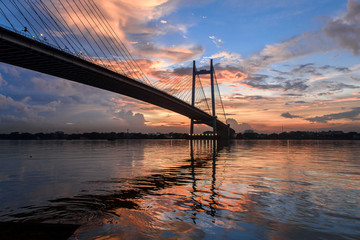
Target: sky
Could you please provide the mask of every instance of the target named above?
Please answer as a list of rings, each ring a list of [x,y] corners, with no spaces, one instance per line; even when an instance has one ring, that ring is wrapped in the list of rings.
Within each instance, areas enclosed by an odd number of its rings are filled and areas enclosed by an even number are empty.
[[[238,132],[250,129],[263,133],[290,131],[322,131],[335,130],[360,132],[360,2],[356,0],[325,0],[317,1],[255,0],[251,1],[235,0],[216,1],[164,0],[96,0],[104,15],[138,62],[145,74],[151,77],[156,73],[166,71],[178,72],[190,66],[194,59],[199,66],[209,65],[209,59],[213,59],[228,122]],[[189,119],[176,113],[124,96],[55,77],[0,63],[0,133],[21,132],[44,132],[63,131],[69,133],[96,131],[133,132],[189,132]],[[197,133],[209,128],[196,126]]]

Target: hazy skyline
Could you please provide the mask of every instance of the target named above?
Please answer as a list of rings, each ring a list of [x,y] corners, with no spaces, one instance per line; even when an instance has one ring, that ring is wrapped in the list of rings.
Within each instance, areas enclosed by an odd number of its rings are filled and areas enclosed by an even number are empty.
[[[229,1],[165,1],[96,0],[99,6],[110,23],[130,49],[145,73],[150,77],[155,77],[162,71],[169,69],[179,73],[190,66],[192,60],[196,60],[198,65],[207,65],[210,58],[214,59],[216,72],[229,122],[237,132],[250,128],[260,132],[274,132],[300,130],[329,130],[360,131],[360,66],[359,62],[360,46],[360,2],[356,0],[331,0],[315,1],[303,0],[294,2],[278,0]],[[190,120],[178,114],[127,97],[1,63],[0,68],[0,133],[15,131],[45,132],[58,130],[68,132],[100,131],[163,132],[188,132]],[[196,126],[198,132],[206,129]]]

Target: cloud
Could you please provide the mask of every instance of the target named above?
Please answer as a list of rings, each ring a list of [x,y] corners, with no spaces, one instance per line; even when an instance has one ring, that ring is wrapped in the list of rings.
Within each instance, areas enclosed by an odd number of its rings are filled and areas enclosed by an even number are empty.
[[[222,48],[223,46],[223,40],[214,36],[209,36],[209,37],[215,45],[217,48]]]
[[[345,89],[356,89],[360,88],[360,86],[351,85],[342,83],[336,83],[338,84],[334,84],[331,86],[330,87],[329,91],[339,91]]]
[[[17,101],[10,97],[0,94],[0,109],[2,109],[2,113],[0,115],[1,116],[13,116],[19,119],[26,119],[35,121],[36,120],[41,120],[44,118],[40,114],[52,112],[55,112],[57,108],[60,104],[60,101],[52,101],[45,104],[37,104],[31,103],[31,97],[26,97],[19,101]],[[9,119],[8,117],[4,118],[2,119]]]
[[[319,82],[316,82],[312,84],[312,88],[314,91],[318,91],[318,90],[322,91],[321,95],[331,95],[331,93],[336,92],[340,92],[346,89],[359,89],[360,87],[360,86],[342,83],[340,83],[332,81],[323,81]]]
[[[0,87],[2,87],[7,85],[7,83],[3,78],[1,72],[0,75]]]
[[[289,81],[291,80],[285,82],[283,85],[283,89],[286,91],[290,90],[301,91],[299,92],[306,90],[309,86],[305,84],[307,81],[308,80],[296,79],[292,81]]]
[[[352,97],[339,98],[330,100],[323,100],[315,101],[316,103],[320,104],[337,103],[342,102],[346,102],[359,101],[360,99],[360,97],[354,97],[350,96]],[[326,94],[320,94],[319,95],[323,96],[325,95],[326,97]]]
[[[309,86],[306,84],[307,80],[308,79],[301,79],[287,80],[283,78],[279,78],[277,79],[265,74],[253,74],[247,79],[240,83],[248,87],[257,89],[266,90],[292,91],[302,91],[306,90]]]
[[[89,89],[90,88],[83,88],[83,84],[74,83],[74,82],[68,80],[62,79],[56,77],[52,77],[40,75],[32,77],[30,81],[33,83],[33,88],[40,92],[50,94],[55,94],[59,96],[66,96],[77,95],[80,91],[83,95],[85,89],[85,91]]]
[[[309,76],[319,77],[320,76],[324,76],[325,73],[332,72],[336,72],[341,73],[341,74],[350,72],[350,69],[346,67],[339,67],[327,65],[321,66],[317,66],[313,63],[306,63],[308,64],[303,64],[295,66],[294,68],[287,72],[283,72],[277,71],[279,73],[283,75],[287,75],[292,76],[292,75]]]
[[[246,96],[242,94],[234,94],[230,97],[224,97],[229,100],[235,99],[236,100],[241,100],[252,101],[268,99],[268,98],[258,95],[250,96]]]
[[[192,76],[192,71],[193,71],[192,67],[181,67],[173,69],[173,74],[177,75],[178,76]]]
[[[151,112],[161,110],[163,109],[157,106],[153,105],[152,105],[136,99],[120,95],[114,95],[113,97],[109,99],[109,105],[111,113],[121,112],[123,108],[124,109],[136,109],[136,111]]]
[[[268,96],[268,92],[262,95],[254,89],[284,91],[278,95],[293,97],[300,97],[304,94],[311,97],[311,91],[317,88],[324,91],[336,92],[345,89],[357,89],[356,83],[348,84],[345,79],[341,83],[327,81],[320,84],[314,84],[310,82],[309,77],[326,77],[328,72],[349,73],[349,69],[343,67],[326,65],[322,66],[311,63],[307,63],[287,68],[271,69],[269,74],[264,71],[257,71],[269,67],[276,68],[272,64],[289,60],[315,53],[334,49],[340,45],[344,48],[350,49],[355,55],[354,46],[350,44],[348,48],[336,37],[326,35],[325,30],[322,32],[306,33],[295,36],[280,43],[267,45],[263,50],[244,60],[240,54],[227,51],[221,51],[209,57],[204,57],[207,62],[209,58],[216,58],[221,60],[221,64],[216,64],[217,79],[220,85],[234,83],[233,87],[241,91],[245,89],[239,83],[253,89],[253,96],[246,96],[249,92],[228,97],[229,103],[248,104],[255,102],[260,105],[268,99],[274,100]],[[179,63],[199,57],[205,51],[201,46],[187,42],[173,45],[163,43],[174,37],[169,38],[161,36],[175,33],[182,36],[190,25],[175,23],[169,14],[179,8],[185,2],[190,5],[194,1],[187,0],[183,1],[177,0],[173,1],[161,0],[150,1],[144,0],[135,1],[125,0],[99,0],[97,3],[106,17],[125,43],[134,43],[128,49],[142,58],[136,58],[136,62],[141,66],[143,71],[153,80],[156,78],[165,79],[171,74],[186,77],[191,76],[191,67],[182,66],[164,70],[164,68],[174,63]],[[106,112],[101,120],[107,119],[126,125],[132,124],[142,126],[146,126],[145,118],[150,119],[149,115],[154,114],[154,109],[159,112],[159,108],[128,98],[107,93],[100,90],[92,91],[82,85],[74,85],[64,80],[47,79],[43,76],[22,80],[24,87],[16,93],[24,93],[29,83],[39,90],[29,93],[32,98],[13,98],[16,113],[33,111],[39,113],[55,111],[60,107],[65,113],[58,113],[53,116],[68,115],[67,110],[91,109],[96,115],[100,111]],[[351,19],[357,19],[357,11],[349,11],[338,19],[343,19],[342,25],[346,26],[346,14]],[[221,47],[222,40],[216,36],[210,36],[209,41],[213,41],[216,46]],[[288,113],[282,117],[294,118],[299,116]],[[15,75],[15,67],[6,71]],[[355,1],[349,1],[348,9],[356,9],[350,3]],[[158,37],[165,40],[160,45],[157,41]],[[6,113],[8,117],[17,115],[13,112]],[[111,98],[116,99],[117,103],[113,105]],[[336,18],[328,20],[329,25]],[[0,79],[0,85],[4,86],[4,82]],[[75,107],[70,103],[79,103]],[[72,122],[73,118],[64,120]],[[330,42],[329,38],[336,41]],[[3,76],[8,80],[8,75]],[[358,77],[354,74],[354,80]],[[166,122],[170,120],[158,120]],[[355,23],[350,26],[356,27]],[[122,109],[133,109],[128,111]],[[110,124],[109,128],[115,125]],[[43,101],[48,98],[48,102]]]
[[[25,113],[29,113],[30,111],[28,106],[27,105],[28,100],[29,102],[30,97],[26,97],[20,101],[15,101],[13,98],[0,94],[0,109],[12,109],[19,112]]]
[[[243,85],[252,88],[262,90],[289,91],[294,91],[294,93],[289,93],[294,95],[296,91],[309,94],[318,94],[318,90],[322,92],[321,95],[329,95],[333,92],[339,92],[348,89],[358,89],[360,86],[353,84],[348,84],[344,82],[348,79],[351,79],[352,74],[357,72],[351,68],[341,66],[325,65],[319,65],[312,63],[306,63],[293,66],[287,64],[281,66],[281,71],[274,67],[267,70],[264,69],[258,73],[251,74],[248,78],[239,83]]]
[[[219,84],[227,84],[237,82],[237,83],[242,81],[248,78],[248,76],[244,71],[241,66],[233,64],[220,63],[216,63],[214,67],[216,70],[216,77]]]
[[[246,131],[247,130],[252,130],[252,128],[249,124],[245,123],[243,123],[239,124],[236,120],[232,118],[228,118],[227,120],[227,124],[230,124],[230,127],[235,130],[235,132],[239,133],[242,132]]]
[[[0,117],[0,122],[4,124],[16,125],[19,124],[27,124],[32,121],[31,120],[25,117],[20,117],[8,114],[1,114]],[[0,127],[0,130],[4,131],[6,129],[4,129]]]
[[[332,114],[325,115],[321,116],[318,116],[310,118],[307,118],[305,119],[311,122],[326,123],[328,122],[328,121],[340,119],[346,119],[355,120],[359,120],[358,116],[360,113],[360,107],[355,107],[357,108],[354,108],[350,111],[343,112]]]
[[[164,35],[176,34],[181,33],[182,35],[186,33],[189,26],[183,23],[175,23],[171,24],[162,18],[166,16],[180,8],[188,5],[199,4],[189,0],[182,1],[158,0],[153,1],[143,0],[136,1],[130,0],[101,0],[105,4],[100,3],[98,4],[102,9],[111,25],[114,26],[122,41],[126,42],[135,42],[138,44],[128,44],[129,50],[135,55],[148,58],[161,58],[172,63],[178,63],[199,57],[203,52],[203,46],[186,43],[179,43],[169,46],[153,42],[156,37]],[[203,3],[205,1],[199,1]]]
[[[351,71],[349,68],[345,67],[336,67],[328,65],[324,65],[326,66],[319,67],[319,69],[324,70],[331,70],[331,69],[335,71],[343,73],[347,73]]]
[[[97,7],[108,23],[104,22],[92,5],[87,1],[67,1],[55,4],[57,11],[62,15],[57,17],[63,22],[65,21],[69,28],[64,30],[63,33],[57,33],[61,43],[59,47],[64,47],[64,45],[75,52],[81,51],[92,58],[102,59],[105,65],[116,59],[122,59],[124,63],[128,58],[127,53],[124,49],[124,45],[132,54],[136,59],[138,55],[144,58],[161,58],[172,63],[178,63],[192,59],[200,56],[203,52],[202,46],[193,44],[186,42],[166,45],[165,43],[159,44],[153,40],[160,36],[175,34],[185,34],[189,25],[182,23],[169,24],[163,17],[168,15],[180,8],[186,6],[201,4],[207,1],[202,1],[195,3],[189,0],[155,0],[151,1],[147,0],[96,0]],[[62,38],[71,32],[81,36],[80,31],[87,35],[91,32],[91,37],[84,39],[79,37],[82,44],[70,42]],[[119,39],[111,32],[107,29],[108,24],[123,42],[118,45],[113,43]],[[41,4],[45,4],[50,10],[55,7],[48,0],[43,3],[38,3],[40,8]],[[50,36],[52,32],[48,32],[46,28],[42,30],[46,36]],[[128,69],[134,67],[126,63]],[[52,41],[51,37],[47,37],[50,43]],[[104,60],[105,54],[109,61]],[[30,14],[37,15],[30,11]],[[82,46],[87,49],[85,52]],[[120,71],[124,73],[127,71]]]
[[[360,77],[356,77],[352,76],[350,78],[354,81],[358,81],[356,82],[360,81]]]
[[[169,61],[172,63],[179,63],[200,57],[204,51],[203,47],[199,45],[195,45],[191,44],[187,45],[182,45],[170,47],[165,46],[161,46],[150,43],[145,43],[147,44],[137,44],[137,46],[136,50],[138,54],[141,54],[146,56],[149,57],[161,58]]]
[[[243,59],[242,61],[240,54],[227,52],[228,51],[223,51],[212,55],[208,57],[203,57],[200,63],[205,64],[205,68],[208,69],[209,67],[209,59],[219,59],[218,63],[213,64],[216,71],[216,77],[219,84],[227,84],[239,82],[243,80],[249,78],[242,66]],[[198,69],[203,67],[196,66]]]
[[[122,110],[114,114],[114,119],[119,120],[128,127],[130,127],[130,126],[134,128],[140,129],[146,126],[145,123],[146,122],[143,114],[139,113],[135,113],[135,115],[131,110],[127,111],[126,110]]]
[[[299,97],[303,96],[303,94],[289,93],[280,94],[283,96],[290,97]]]
[[[306,32],[279,43],[266,45],[264,49],[246,59],[243,66],[249,75],[276,63],[283,62],[313,54],[323,52],[327,52],[342,49],[350,50],[355,55],[360,55],[360,3],[355,0],[348,0],[347,8],[347,12],[341,16],[329,19],[324,25],[321,31],[313,32]],[[308,70],[316,70],[311,68],[311,64],[309,65],[305,65],[302,67]],[[316,71],[308,72],[309,73],[316,75]],[[303,68],[298,70],[303,72]],[[341,69],[336,70],[341,71]]]
[[[2,64],[1,63],[0,68],[4,73],[9,74],[13,76],[18,77],[20,74],[20,69],[15,67],[11,65],[6,64]]]
[[[208,57],[202,57],[205,59],[219,59],[219,62],[221,62],[221,65],[229,65],[236,66],[237,68],[241,68],[240,67],[239,65],[243,65],[244,61],[239,53],[234,53],[226,51],[223,51],[216,53]],[[241,71],[244,72],[244,70]]]
[[[285,118],[291,118],[289,119],[298,118],[302,118],[302,117],[297,115],[293,115],[288,112],[284,112],[286,113],[282,113],[281,116]]]
[[[334,40],[338,43],[340,47],[351,50],[354,55],[359,55],[360,47],[360,41],[359,43],[360,35],[360,3],[356,0],[349,0],[347,4],[347,13],[337,18],[331,19],[325,24],[323,30],[326,36]]]
[[[134,1],[130,0],[99,0],[97,4],[109,22],[111,26],[115,26],[114,27],[121,39],[125,40],[128,33],[150,33],[148,34],[157,33],[156,28],[148,24],[147,23],[153,20],[158,19],[165,15],[170,13],[178,7],[178,3],[165,0],[157,0],[153,1],[143,0]]]
[[[317,33],[304,33],[287,40],[277,44],[268,45],[260,52],[253,55],[246,60],[244,68],[248,69],[249,73],[252,73],[276,63],[283,62],[308,55],[318,52],[329,50],[330,48],[329,44],[324,40],[321,34]]]

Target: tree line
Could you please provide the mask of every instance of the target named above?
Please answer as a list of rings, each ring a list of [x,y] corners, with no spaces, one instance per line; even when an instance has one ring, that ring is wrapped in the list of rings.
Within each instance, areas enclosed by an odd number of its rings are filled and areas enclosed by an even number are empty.
[[[119,132],[121,133],[109,132],[100,132],[78,133],[67,134],[63,132],[59,131],[58,132],[48,133],[26,133],[13,132],[9,134],[0,134],[0,139],[7,140],[50,140],[54,139],[63,140],[77,140],[90,139],[94,140],[101,139],[113,140],[120,139],[188,139],[189,135],[185,133],[169,133],[165,134],[161,133],[152,134]],[[234,139],[276,139],[321,140],[360,140],[360,133],[355,132],[329,131],[316,132],[302,131],[293,131],[291,132],[274,133],[268,134],[252,132],[238,133],[233,136]]]
[[[160,133],[154,134],[132,133],[128,133],[122,132],[118,133],[112,132],[100,132],[78,133],[67,134],[63,132],[59,131],[58,132],[48,133],[25,133],[13,132],[9,134],[0,134],[0,139],[7,140],[57,140],[55,139],[62,140],[79,140],[90,139],[94,140],[101,139],[113,140],[120,139],[164,139],[173,138],[180,139],[185,138],[189,134],[175,133],[162,134]]]
[[[356,132],[347,132],[347,133],[340,131],[323,131],[319,132],[301,131],[290,131],[292,132],[273,133],[269,134],[265,134],[253,132],[238,133],[236,136],[236,139],[282,139],[286,140],[287,139],[292,140],[290,139],[299,140],[360,140],[360,134]]]

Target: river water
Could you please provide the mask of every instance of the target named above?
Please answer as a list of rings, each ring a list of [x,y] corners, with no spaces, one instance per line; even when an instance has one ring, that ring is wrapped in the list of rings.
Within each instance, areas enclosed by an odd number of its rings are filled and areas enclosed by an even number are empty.
[[[280,239],[360,239],[360,141],[299,141],[235,140],[226,145],[209,140],[169,140],[61,141],[0,141],[0,221],[59,223],[81,224],[81,226],[70,239]]]

